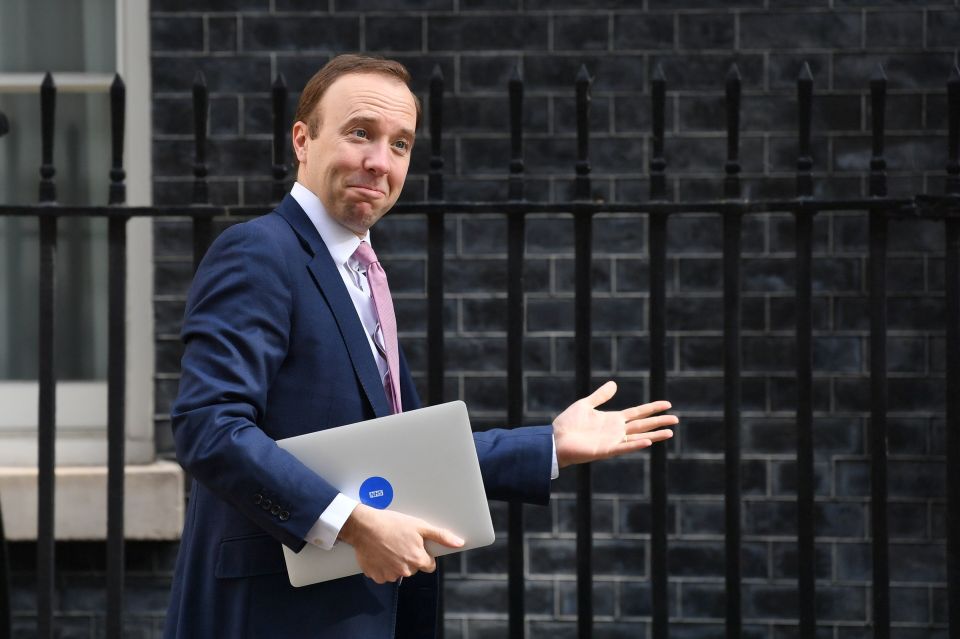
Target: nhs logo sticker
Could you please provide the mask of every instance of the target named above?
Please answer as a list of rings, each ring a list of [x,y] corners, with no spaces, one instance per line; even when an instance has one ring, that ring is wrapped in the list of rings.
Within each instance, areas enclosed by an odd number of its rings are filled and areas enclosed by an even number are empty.
[[[379,509],[384,509],[388,507],[392,501],[394,492],[392,486],[385,478],[377,476],[373,476],[366,479],[361,485],[359,491],[359,498],[360,502],[371,507]]]

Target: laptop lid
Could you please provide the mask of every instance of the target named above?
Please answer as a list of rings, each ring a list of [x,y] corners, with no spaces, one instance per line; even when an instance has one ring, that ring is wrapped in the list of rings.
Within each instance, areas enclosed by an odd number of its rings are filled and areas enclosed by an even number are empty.
[[[426,549],[434,557],[488,545],[494,542],[494,533],[466,407],[461,400],[280,440],[276,444],[290,452],[347,496],[376,508],[386,508],[421,518],[434,525],[447,528],[466,542],[462,548],[454,549],[427,540]],[[308,544],[298,553],[282,546],[290,583],[296,587],[339,578],[361,572],[352,546],[338,541],[330,551]]]

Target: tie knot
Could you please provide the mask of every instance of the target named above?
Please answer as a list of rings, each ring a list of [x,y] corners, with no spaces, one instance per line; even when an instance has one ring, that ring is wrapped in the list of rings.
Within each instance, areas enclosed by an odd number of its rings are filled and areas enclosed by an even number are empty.
[[[354,252],[354,256],[364,268],[369,267],[369,265],[379,261],[372,247],[366,242],[362,241]]]

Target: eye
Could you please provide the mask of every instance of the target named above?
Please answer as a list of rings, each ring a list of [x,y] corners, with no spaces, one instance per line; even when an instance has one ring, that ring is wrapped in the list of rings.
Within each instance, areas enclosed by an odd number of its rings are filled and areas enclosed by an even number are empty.
[[[401,151],[406,151],[410,148],[410,144],[405,140],[397,140],[394,144],[395,148]]]
[[[353,135],[360,138],[367,138],[368,136],[367,132],[363,129],[357,129],[353,131]]]

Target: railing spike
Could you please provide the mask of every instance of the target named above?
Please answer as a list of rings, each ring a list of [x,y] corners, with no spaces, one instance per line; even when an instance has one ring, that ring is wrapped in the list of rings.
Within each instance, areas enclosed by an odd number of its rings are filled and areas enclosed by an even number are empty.
[[[726,78],[728,83],[732,81],[741,82],[741,74],[737,64],[734,61],[731,65],[727,73]]]
[[[125,125],[125,110],[126,102],[125,83],[117,72],[111,85],[110,92],[111,124],[111,139],[112,161],[110,173],[109,203],[113,205],[125,203],[126,199],[126,188],[124,182],[126,176],[123,166],[123,156]]]
[[[878,63],[871,77],[871,82],[876,82],[881,81],[886,82],[888,78],[882,63]]]
[[[53,153],[56,97],[56,88],[52,74],[48,71],[44,76],[40,89],[41,109],[41,137],[42,159],[40,170],[41,179],[39,186],[39,202],[56,202],[56,188],[53,178],[56,172],[53,162]]]
[[[813,82],[813,76],[808,62],[804,60],[798,79],[801,81],[808,82],[806,81]]]
[[[652,79],[653,82],[665,82],[665,75],[661,64],[657,63],[655,67]]]

